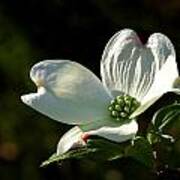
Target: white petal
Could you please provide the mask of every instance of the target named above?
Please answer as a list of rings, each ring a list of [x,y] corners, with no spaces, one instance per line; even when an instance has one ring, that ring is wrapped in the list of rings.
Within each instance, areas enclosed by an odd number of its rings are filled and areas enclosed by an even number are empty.
[[[141,105],[130,117],[131,118],[133,118],[139,115],[145,111],[149,107],[161,97],[164,93],[169,92],[173,92],[179,95],[180,95],[180,78],[177,78],[174,83],[172,83],[173,85],[174,86],[166,89],[159,90],[159,91],[154,93],[153,95],[152,93],[150,97],[150,94],[148,98],[148,96],[146,97],[145,98]],[[158,87],[158,83],[156,87],[155,85],[155,88],[159,88]],[[161,86],[159,87],[160,89],[161,87]],[[160,82],[159,84],[161,84]]]
[[[43,61],[39,63],[32,67],[30,74],[32,79],[36,84],[39,88],[37,93],[27,94],[29,95],[22,96],[22,101],[33,108],[55,120],[69,124],[81,124],[96,120],[99,120],[104,117],[108,115],[107,106],[112,98],[109,93],[103,86],[99,79],[90,71],[84,67],[77,63],[69,61],[65,61],[57,60],[52,61]]]
[[[62,136],[57,146],[57,155],[63,154],[64,153],[71,149],[80,147],[85,146],[86,144],[82,139],[81,137],[83,133],[81,129],[80,128],[76,126],[77,127],[74,127]]]
[[[111,38],[106,47],[103,54],[101,64],[101,74],[103,82],[109,89],[114,90],[118,90],[137,98],[137,100],[141,101],[145,99],[148,101],[152,98],[159,96],[168,91],[172,87],[172,83],[177,76],[178,76],[177,67],[175,60],[175,53],[173,45],[167,37],[159,33],[151,35],[146,46],[142,45],[139,39],[134,31],[127,29],[120,31]],[[150,96],[150,99],[146,98]]]
[[[141,105],[141,106],[134,111],[131,115],[130,118],[134,118],[139,115],[141,114],[147,109],[155,102],[159,99],[160,96],[156,96],[158,97],[154,97],[150,99],[150,100],[145,102],[142,104]]]
[[[104,126],[98,129],[93,130],[85,132],[89,135],[96,135],[107,139],[116,142],[123,142],[133,138],[136,134],[138,130],[138,125],[136,121],[134,120],[131,121],[131,122],[121,125],[118,127],[116,127]]]
[[[155,71],[155,64],[153,56],[150,49],[144,47],[141,43],[135,32],[126,28],[125,30],[120,31],[113,36],[110,40],[106,46],[102,57],[101,66],[101,74],[103,83],[111,90],[121,91],[126,94],[128,94],[136,98],[140,101],[147,92],[152,84]]]
[[[172,92],[177,93],[175,94],[180,95],[180,89],[174,88],[172,88],[171,91]]]
[[[154,81],[150,89],[146,95],[141,101],[142,105],[134,114],[138,115],[139,114],[143,112],[156,101],[164,94],[168,92],[174,92],[178,93],[178,89],[173,88],[175,80],[176,80],[178,76],[178,72],[177,65],[175,59],[175,53],[173,45],[167,37],[159,33],[155,33],[150,37],[147,45],[151,50],[154,56],[154,59],[156,63],[156,72],[154,77]]]

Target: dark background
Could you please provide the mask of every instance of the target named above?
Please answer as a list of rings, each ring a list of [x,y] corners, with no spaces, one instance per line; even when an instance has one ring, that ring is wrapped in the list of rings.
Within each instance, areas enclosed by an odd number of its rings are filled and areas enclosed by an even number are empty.
[[[160,32],[166,34],[172,41],[175,46],[178,62],[180,54],[180,28],[179,24],[180,14],[180,0],[118,0],[41,0],[1,0],[0,3],[0,103],[0,180],[55,180],[59,179],[68,180],[83,180],[87,179],[108,180],[139,179],[157,179],[157,176],[140,164],[131,160],[125,159],[101,164],[88,160],[74,161],[65,162],[60,168],[56,165],[52,165],[46,168],[39,168],[40,163],[48,158],[55,151],[57,142],[63,133],[67,131],[70,127],[53,121],[33,110],[21,103],[19,96],[36,89],[29,77],[29,71],[31,66],[38,61],[45,59],[69,59],[80,63],[92,70],[95,74],[99,76],[99,64],[104,47],[111,36],[116,32],[124,28],[132,28],[138,33],[142,41],[145,43],[149,35],[155,32]],[[160,174],[159,179],[177,179],[178,175],[177,171],[169,170]],[[180,158],[176,156],[174,159]]]

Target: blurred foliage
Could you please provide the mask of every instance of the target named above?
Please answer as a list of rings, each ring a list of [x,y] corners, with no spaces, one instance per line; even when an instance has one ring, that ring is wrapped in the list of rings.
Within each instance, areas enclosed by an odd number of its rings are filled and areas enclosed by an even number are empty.
[[[60,168],[56,166],[52,166],[45,168],[39,168],[41,162],[54,152],[59,138],[70,127],[57,123],[27,107],[19,101],[19,96],[35,88],[28,76],[30,68],[34,63],[44,59],[63,58],[77,61],[84,65],[99,75],[99,61],[104,47],[108,40],[116,31],[127,27],[136,30],[144,42],[151,33],[156,32],[161,32],[169,36],[175,46],[177,54],[177,61],[179,61],[180,51],[180,27],[177,25],[180,17],[180,1],[176,0],[167,1],[153,0],[137,0],[133,1],[127,0],[79,0],[75,1],[71,0],[1,0],[0,5],[0,74],[1,78],[0,95],[0,180],[41,180],[52,179],[50,180],[63,179],[69,180],[76,179],[120,180],[139,179],[157,179],[157,175],[151,172],[140,163],[134,161],[128,158],[100,164],[94,161],[88,160],[83,160],[79,161],[73,160],[64,163]],[[165,150],[158,162],[164,160],[170,162],[172,169],[167,169],[159,173],[159,179],[178,179],[179,172],[173,168],[174,164],[177,168],[180,151],[180,142],[178,139],[172,148],[170,147],[171,153],[168,153],[169,149],[169,144]],[[172,126],[170,130],[172,134],[178,135],[180,134],[176,126]],[[156,109],[156,105],[147,112],[152,115],[154,108]],[[163,104],[167,104],[168,100],[163,98]],[[170,156],[164,156],[167,152]],[[149,119],[149,115],[145,118]]]
[[[153,169],[154,163],[154,158],[152,148],[150,144],[147,139],[139,136],[138,138],[138,136],[132,140],[134,141],[132,142],[130,141],[122,143],[116,143],[103,139],[98,138],[100,139],[94,138],[96,139],[89,139],[86,147],[71,149],[67,152],[63,154],[58,155],[55,153],[47,160],[42,163],[41,167],[43,167],[51,164],[56,162],[57,163],[62,163],[67,160],[72,159],[77,159],[88,158],[94,161],[101,162],[109,161],[113,161],[120,158],[126,157],[130,157],[135,160],[144,165],[148,168]]]

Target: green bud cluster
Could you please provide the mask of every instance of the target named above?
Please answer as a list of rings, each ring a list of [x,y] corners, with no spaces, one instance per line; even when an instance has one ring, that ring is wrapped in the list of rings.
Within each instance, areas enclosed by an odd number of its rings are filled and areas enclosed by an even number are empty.
[[[128,95],[125,95],[121,96],[117,96],[111,103],[108,108],[109,112],[110,110],[110,115],[118,121],[120,121],[124,119],[129,119],[129,117],[140,105],[140,103],[134,98]]]

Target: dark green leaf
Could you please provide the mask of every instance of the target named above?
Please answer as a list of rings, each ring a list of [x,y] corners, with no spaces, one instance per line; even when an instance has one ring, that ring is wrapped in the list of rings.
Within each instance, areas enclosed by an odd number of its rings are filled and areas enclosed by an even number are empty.
[[[126,155],[127,157],[131,157],[136,160],[140,162],[149,168],[153,168],[154,164],[154,160],[153,151],[151,146],[148,141],[149,140],[147,140],[143,137],[136,137],[133,141],[132,145],[127,148],[126,151]]]
[[[95,139],[97,140],[89,140],[88,145],[88,146],[90,149],[94,149],[95,147],[97,156],[95,158],[101,161],[108,160],[113,160],[119,158],[121,158],[124,154],[124,150],[128,143],[114,143],[110,141],[102,139],[97,139],[99,140]]]
[[[126,143],[117,144],[103,139],[92,139],[90,140],[89,140],[86,147],[82,148],[75,149],[68,151],[68,152],[61,155],[59,155],[53,154],[49,159],[42,163],[41,167],[44,166],[48,165],[52,163],[59,162],[70,159],[79,159],[84,157],[89,158],[93,160],[103,161],[116,159],[122,157],[124,153],[124,149],[126,145]]]
[[[167,128],[174,122],[179,119],[180,119],[180,104],[173,104],[162,108],[156,112],[152,120],[153,128],[154,130],[158,132],[162,132]]]
[[[79,159],[89,154],[89,153],[93,153],[97,150],[92,148],[91,149],[87,148],[78,148],[80,149],[71,150],[66,153],[65,153],[61,155],[57,155],[56,153],[49,157],[49,159],[45,161],[41,164],[41,167],[46,166],[52,163],[59,162],[66,160],[75,158],[78,159]]]

